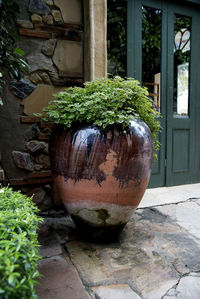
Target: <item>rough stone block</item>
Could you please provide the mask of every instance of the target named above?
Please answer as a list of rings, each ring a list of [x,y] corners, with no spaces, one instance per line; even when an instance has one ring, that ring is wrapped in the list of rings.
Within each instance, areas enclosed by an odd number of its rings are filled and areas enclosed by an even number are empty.
[[[53,71],[50,71],[48,72],[52,82],[53,82],[54,85],[60,86],[64,86],[65,84],[65,80],[64,80],[61,78],[60,78],[56,69],[55,67]]]
[[[41,78],[42,78],[44,83],[47,84],[51,85],[51,81],[49,75],[47,73],[43,72],[42,74],[41,72]]]
[[[57,40],[55,39],[50,39],[48,40],[44,43],[44,44],[42,48],[42,53],[49,57],[53,55]]]
[[[80,0],[72,0],[74,1],[68,0],[54,0],[55,5],[60,8],[64,22],[64,23],[81,24],[82,22],[82,1]]]
[[[32,13],[37,13],[42,15],[46,14],[50,12],[50,9],[43,0],[30,0],[29,3],[28,11]]]
[[[29,71],[32,72],[39,70],[52,71],[54,70],[52,60],[41,53],[35,53],[34,55],[30,55],[27,57],[27,61],[29,65]]]
[[[51,199],[42,188],[33,188],[29,193],[28,191],[27,196],[31,197],[32,195],[32,200],[38,207],[41,212],[47,211],[52,208],[53,204]]]
[[[42,165],[44,169],[50,169],[50,163],[49,156],[47,155],[41,154],[35,159],[36,163],[37,163]]]
[[[44,142],[36,141],[38,140],[34,140],[27,142],[26,145],[27,150],[31,153],[37,153],[41,152],[46,148],[46,144]]]
[[[53,22],[53,17],[50,15],[44,15],[43,17],[43,21],[44,23],[49,25],[53,25],[54,21]]]
[[[17,167],[20,168],[30,171],[32,171],[34,170],[33,159],[31,155],[27,153],[18,151],[13,151],[12,153],[13,159]]]
[[[26,142],[27,141],[32,140],[38,137],[39,132],[40,132],[39,128],[37,124],[33,124],[31,127],[26,130],[24,134]]]
[[[82,70],[83,72],[82,63],[82,48],[81,43],[72,41],[60,40],[59,40],[55,49],[54,55],[53,57],[53,61],[57,67],[60,75],[64,76],[68,74],[76,74],[80,76],[81,75],[82,77]]]
[[[39,164],[34,164],[34,169],[35,171],[39,171],[43,169],[43,166]]]
[[[40,39],[32,39],[25,37],[21,36],[19,42],[19,47],[22,48],[25,53],[25,57],[32,56],[33,56],[38,53],[40,53],[44,43],[44,41]],[[32,32],[36,30],[22,28],[18,28],[21,30],[28,31]]]
[[[50,6],[53,6],[54,5],[53,0],[45,0],[45,3]]]
[[[63,217],[59,215],[58,217],[45,217],[44,221],[39,225],[39,231],[38,229],[39,239],[41,244],[46,246],[50,243],[55,242],[55,240],[63,244],[69,239],[69,235],[74,229],[74,224],[71,219],[68,215],[63,216]],[[52,231],[54,234],[54,236],[52,236]]]
[[[43,20],[41,16],[37,14],[33,14],[31,17],[32,22],[35,23],[42,23],[42,19]]]
[[[31,82],[37,85],[38,84],[44,83],[43,82],[43,81],[41,77],[40,77],[38,73],[35,72],[31,74],[29,78],[30,78]]]
[[[63,21],[61,13],[59,10],[52,10],[52,14],[55,22],[58,23],[63,23]]]
[[[11,81],[9,85],[9,87],[13,94],[22,99],[26,98],[29,95],[34,91],[35,87],[30,81],[23,79],[18,80],[20,81]]]

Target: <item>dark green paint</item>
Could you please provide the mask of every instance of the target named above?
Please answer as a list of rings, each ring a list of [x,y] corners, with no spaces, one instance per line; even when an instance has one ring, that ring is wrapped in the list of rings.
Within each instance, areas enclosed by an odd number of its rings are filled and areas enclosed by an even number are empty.
[[[141,81],[142,59],[142,5],[149,6],[155,8],[162,9],[162,35],[161,92],[161,109],[162,117],[161,122],[163,130],[159,138],[162,145],[158,156],[158,160],[153,162],[152,174],[149,187],[169,186],[183,184],[200,182],[200,61],[199,57],[200,41],[200,6],[194,8],[177,1],[141,0],[128,0],[128,52],[127,75],[135,78]],[[174,14],[179,14],[185,16],[189,16],[192,18],[191,39],[191,57],[190,80],[190,103],[189,109],[190,113],[189,117],[173,117],[173,65],[174,54],[173,50],[174,34]]]

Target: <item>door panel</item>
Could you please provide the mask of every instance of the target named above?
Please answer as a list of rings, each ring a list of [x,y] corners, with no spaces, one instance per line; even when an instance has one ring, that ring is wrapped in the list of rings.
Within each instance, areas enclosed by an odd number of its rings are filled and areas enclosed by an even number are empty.
[[[192,92],[194,67],[191,60],[194,59],[192,51],[194,40],[194,30],[193,23],[195,14],[194,10],[187,7],[181,6],[172,3],[168,5],[168,59],[167,63],[168,67],[167,114],[167,127],[166,176],[166,186],[174,185],[192,183],[194,176],[194,159],[195,155],[194,151],[195,147],[195,122],[194,107],[195,99]],[[185,41],[182,35],[184,31],[189,33]],[[181,78],[181,70],[187,65],[184,75]],[[179,27],[178,32],[176,27],[178,22]],[[183,92],[181,89],[181,83],[183,88]]]
[[[143,30],[142,35],[142,76],[141,80],[142,84],[148,88],[150,98],[154,104],[154,108],[164,116],[160,120],[162,128],[162,133],[158,137],[159,142],[162,144],[157,158],[153,160],[152,169],[152,174],[149,186],[153,187],[158,186],[163,186],[165,183],[165,165],[161,162],[165,160],[165,143],[166,121],[166,107],[165,103],[166,99],[166,60],[162,58],[166,57],[166,45],[167,39],[166,35],[167,29],[167,15],[165,10],[165,6],[162,2],[156,1],[142,1],[142,26]],[[146,50],[146,44],[148,47]]]
[[[133,10],[128,12],[128,32],[131,33],[128,37],[128,76],[135,76],[142,84],[148,88],[152,102],[154,103],[155,109],[160,110],[162,117],[160,120],[162,128],[162,132],[158,138],[161,144],[161,148],[158,154],[158,160],[153,160],[152,174],[149,186],[154,187],[167,185],[167,186],[190,183],[200,182],[200,61],[199,57],[200,41],[200,9],[195,9],[188,5],[178,5],[176,1],[142,0],[128,0],[129,6]],[[155,35],[158,34],[159,22],[158,14],[160,17],[160,46]],[[148,52],[148,45],[151,51],[152,52]]]
[[[190,140],[190,130],[188,129],[173,129],[172,138],[172,171],[173,173],[188,172],[190,168],[190,146],[189,148]],[[185,150],[180,150],[181,148]]]

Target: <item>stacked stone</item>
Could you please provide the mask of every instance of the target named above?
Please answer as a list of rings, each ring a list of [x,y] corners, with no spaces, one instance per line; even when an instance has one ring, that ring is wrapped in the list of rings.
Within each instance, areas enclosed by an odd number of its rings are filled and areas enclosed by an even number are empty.
[[[13,151],[12,154],[15,165],[19,168],[27,171],[27,176],[21,180],[22,187],[21,188],[22,192],[29,196],[33,196],[33,200],[38,206],[41,212],[45,212],[50,209],[54,209],[54,205],[52,200],[53,196],[53,188],[51,183],[52,177],[50,168],[50,164],[48,152],[48,143],[49,137],[51,133],[51,128],[45,126],[38,122],[31,125],[25,132],[25,145],[26,151]],[[20,186],[20,179],[19,184]]]
[[[30,48],[32,45],[33,49],[28,49],[27,53],[27,62],[29,66],[29,80],[35,84],[50,84],[58,86],[63,86],[77,84],[81,85],[83,81],[82,52],[82,14],[81,0],[70,1],[58,0],[30,0],[29,2],[26,0],[23,6],[26,13],[22,12],[17,21],[19,28],[19,33],[23,36],[30,37],[38,38],[41,40],[39,41],[34,40],[35,46],[31,41]],[[22,40],[21,47],[23,50],[24,46],[25,40]],[[27,49],[28,45],[25,46]]]
[[[25,146],[27,150],[27,152],[15,151],[12,152],[13,158],[15,163],[18,168],[24,169],[31,172],[35,171],[46,170],[50,170],[50,163],[48,153],[48,144],[47,142],[51,133],[51,128],[46,127],[42,129],[38,124],[33,124],[30,128],[25,131],[25,139],[26,141]]]

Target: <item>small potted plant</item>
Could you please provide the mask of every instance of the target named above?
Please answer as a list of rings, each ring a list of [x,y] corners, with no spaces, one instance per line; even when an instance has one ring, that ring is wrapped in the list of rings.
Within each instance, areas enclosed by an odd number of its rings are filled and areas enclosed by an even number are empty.
[[[148,184],[151,172],[152,154],[159,146],[156,136],[160,129],[160,124],[158,120],[158,113],[154,111],[146,89],[141,87],[138,81],[131,79],[125,80],[119,77],[111,79],[102,79],[86,82],[84,88],[74,87],[54,95],[54,100],[45,108],[46,120],[57,124],[50,142],[50,157],[55,185],[68,211],[79,228],[91,237],[110,239],[123,228],[140,202]]]

